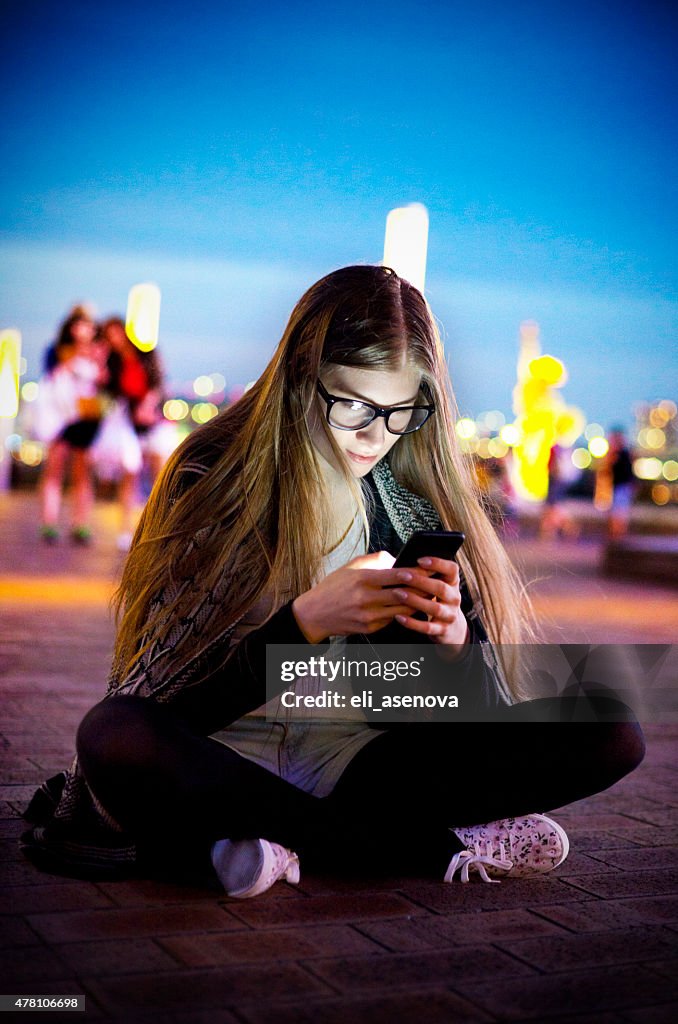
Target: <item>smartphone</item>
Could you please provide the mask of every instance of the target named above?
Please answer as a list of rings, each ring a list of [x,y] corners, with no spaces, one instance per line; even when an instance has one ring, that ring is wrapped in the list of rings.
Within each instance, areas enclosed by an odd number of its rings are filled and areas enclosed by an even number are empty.
[[[454,559],[465,538],[464,533],[457,531],[416,531],[408,540],[399,553],[394,564],[393,568],[417,567],[417,560],[421,557],[439,557],[450,560]],[[413,618],[423,621],[427,619],[426,613],[419,611],[413,614]],[[434,573],[433,577],[439,577],[439,573]]]
[[[422,557],[439,557],[444,559],[453,560],[465,539],[464,533],[457,531],[417,531],[409,539],[399,553],[394,564],[393,568],[417,567],[418,559]]]

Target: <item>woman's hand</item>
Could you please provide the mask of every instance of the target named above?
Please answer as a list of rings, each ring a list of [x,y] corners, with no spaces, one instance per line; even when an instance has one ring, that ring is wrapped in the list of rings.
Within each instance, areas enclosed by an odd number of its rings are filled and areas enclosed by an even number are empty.
[[[309,590],[300,595],[292,602],[292,611],[299,627],[309,643],[318,643],[333,635],[367,634],[375,632],[392,622],[395,616],[409,613],[408,605],[397,597],[394,588],[413,581],[416,570],[392,568],[394,559],[387,551],[381,551],[356,558],[328,575]]]
[[[412,586],[406,589],[399,588],[394,591],[394,596],[408,606],[408,612],[396,614],[395,618],[406,628],[430,637],[432,641],[449,646],[457,654],[468,640],[468,624],[461,610],[461,597],[459,583],[459,567],[455,561],[431,557],[418,559],[419,569],[412,569]],[[418,610],[430,617],[426,622],[412,617]],[[438,574],[440,578],[434,578],[430,573]]]

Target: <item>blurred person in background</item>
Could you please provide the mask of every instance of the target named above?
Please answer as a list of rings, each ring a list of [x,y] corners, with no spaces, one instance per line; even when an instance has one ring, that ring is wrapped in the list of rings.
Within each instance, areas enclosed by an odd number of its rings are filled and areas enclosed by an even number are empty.
[[[41,508],[41,536],[46,543],[55,544],[59,538],[62,497],[66,473],[70,462],[73,493],[72,542],[87,545],[91,539],[90,522],[93,504],[93,489],[90,450],[100,425],[102,408],[100,392],[103,371],[97,347],[94,342],[95,324],[85,307],[74,307],[60,327],[56,341],[48,348],[45,357],[45,372],[39,384],[35,421],[36,436],[48,446],[40,486]]]
[[[539,530],[540,536],[544,539],[555,539],[559,536],[576,539],[579,535],[579,528],[564,505],[571,479],[569,471],[571,464],[567,450],[555,443],[551,449],[548,465],[548,490],[542,509]]]
[[[128,337],[121,317],[110,317],[99,326],[99,336],[108,353],[106,361],[106,390],[114,402],[95,446],[95,459],[104,471],[119,478],[118,496],[121,510],[121,520],[117,543],[120,550],[127,550],[130,546],[141,501],[141,474],[145,464],[152,484],[177,443],[176,427],[163,417],[164,379],[162,367],[156,350],[145,352],[138,349]]]
[[[623,427],[616,426],[611,429],[608,437],[609,447],[604,463],[605,471],[610,475],[611,501],[607,526],[609,538],[614,540],[624,536],[628,533],[631,510],[635,489],[635,483],[631,455]]]

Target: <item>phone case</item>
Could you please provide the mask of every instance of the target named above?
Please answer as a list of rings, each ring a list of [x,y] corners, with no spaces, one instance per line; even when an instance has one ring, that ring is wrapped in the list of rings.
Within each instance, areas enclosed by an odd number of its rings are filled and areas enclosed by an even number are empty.
[[[422,557],[440,557],[446,559],[454,559],[465,538],[464,534],[458,531],[418,531],[411,536],[399,553],[394,564],[394,568],[409,567],[416,567],[418,559]]]

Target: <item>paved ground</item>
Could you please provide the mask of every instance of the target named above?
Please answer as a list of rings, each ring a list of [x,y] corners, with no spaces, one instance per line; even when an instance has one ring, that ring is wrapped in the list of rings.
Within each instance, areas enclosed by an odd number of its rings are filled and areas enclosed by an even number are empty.
[[[678,724],[650,726],[648,757],[638,771],[611,791],[568,807],[558,815],[572,837],[573,852],[561,870],[542,880],[448,886],[425,879],[343,881],[304,875],[298,889],[279,884],[261,898],[243,904],[207,891],[145,881],[96,884],[42,874],[21,858],[15,839],[24,826],[18,817],[37,782],[69,763],[76,723],[101,694],[113,635],[106,607],[120,563],[113,544],[113,509],[103,503],[97,507],[97,544],[90,551],[36,546],[34,496],[0,494],[1,726],[0,739],[3,904],[0,922],[2,993],[86,995],[87,1014],[68,1018],[192,1024],[316,1024],[484,1021],[639,1022],[667,1024],[678,1019],[678,875],[675,842],[678,831]],[[677,591],[604,580],[597,575],[598,542],[590,539],[561,546],[530,540],[512,546],[532,579],[537,608],[551,638],[564,641],[672,642],[678,627]]]

